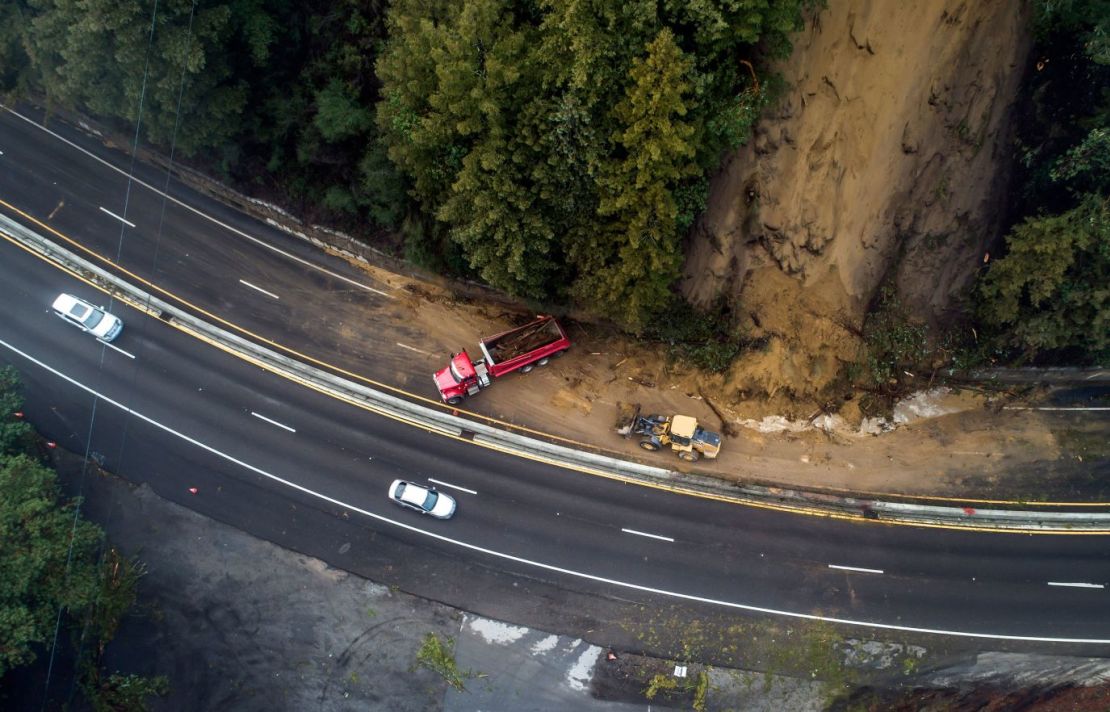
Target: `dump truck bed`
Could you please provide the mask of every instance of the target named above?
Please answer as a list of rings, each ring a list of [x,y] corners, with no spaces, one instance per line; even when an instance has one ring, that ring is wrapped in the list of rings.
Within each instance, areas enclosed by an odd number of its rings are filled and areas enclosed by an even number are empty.
[[[565,340],[566,336],[554,318],[548,317],[517,328],[483,339],[480,344],[489,364],[493,365],[507,362],[543,348],[561,340]]]

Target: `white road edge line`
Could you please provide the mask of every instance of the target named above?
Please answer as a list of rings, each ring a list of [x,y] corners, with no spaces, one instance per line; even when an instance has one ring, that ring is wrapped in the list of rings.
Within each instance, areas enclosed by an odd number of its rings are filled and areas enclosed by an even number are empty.
[[[408,350],[426,355],[430,355],[429,352],[398,342],[395,342],[397,346]]]
[[[250,411],[251,415],[259,419],[286,430],[295,434],[296,429],[271,419],[256,412]]]
[[[478,495],[477,491],[428,477],[428,481],[436,484],[461,491],[474,495]]]
[[[201,217],[267,249],[329,276],[354,286],[393,299],[394,295],[374,288],[350,278],[327,269],[290,253],[219,220],[141,180],[136,178],[69,140],[0,103],[0,108],[48,134],[122,175],[128,176],[131,181],[142,186]]]
[[[262,293],[275,299],[280,299],[279,296],[262,288],[257,286],[242,279],[238,281],[245,286],[256,290]]]
[[[1051,582],[1051,581],[1046,584],[1050,586],[1084,588],[1093,589],[1103,589],[1106,587],[1102,584],[1098,584],[1078,582]]]
[[[108,210],[102,206],[100,206],[99,209],[110,216],[130,227],[135,229],[136,225],[135,224],[116,214]]]
[[[828,568],[848,571],[878,574],[884,574],[883,570],[868,568],[848,566],[828,564]]]
[[[1110,644],[1110,639],[1098,639],[1011,635],[927,628],[872,622],[775,609],[689,594],[622,581],[528,559],[452,538],[368,511],[310,489],[256,467],[192,438],[101,394],[0,339],[0,345],[77,387],[124,411],[130,415],[214,455],[254,473],[295,490],[383,523],[436,540],[490,556],[552,572],[631,590],[734,609],[798,619],[905,632],[945,635],[981,639],[1102,645]]]
[[[639,531],[627,528],[622,528],[622,532],[654,539],[666,541],[673,543],[675,541],[673,538]]]
[[[1004,406],[1002,410],[1012,410],[1023,411],[1027,410],[1038,411],[1110,411],[1110,407],[1034,407],[1012,406]]]
[[[104,345],[122,354],[131,359],[137,358],[132,354],[108,342],[98,338],[97,340]]]

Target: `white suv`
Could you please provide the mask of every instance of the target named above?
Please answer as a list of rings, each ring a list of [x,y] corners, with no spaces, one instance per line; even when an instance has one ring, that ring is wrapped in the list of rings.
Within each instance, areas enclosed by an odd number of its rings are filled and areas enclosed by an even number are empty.
[[[56,298],[52,305],[52,310],[64,320],[93,335],[102,341],[109,342],[115,339],[121,331],[123,326],[122,321],[117,317],[107,312],[101,307],[97,307],[78,297],[63,293]]]

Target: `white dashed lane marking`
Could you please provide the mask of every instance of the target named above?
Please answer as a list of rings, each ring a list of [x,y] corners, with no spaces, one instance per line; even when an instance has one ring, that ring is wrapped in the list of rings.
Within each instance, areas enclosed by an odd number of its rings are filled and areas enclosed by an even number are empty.
[[[253,284],[241,279],[238,281],[243,285],[258,291],[274,299],[279,299],[281,298],[277,295]]]
[[[271,419],[251,410],[251,415],[259,419],[278,427],[294,433],[297,431],[293,428]]]

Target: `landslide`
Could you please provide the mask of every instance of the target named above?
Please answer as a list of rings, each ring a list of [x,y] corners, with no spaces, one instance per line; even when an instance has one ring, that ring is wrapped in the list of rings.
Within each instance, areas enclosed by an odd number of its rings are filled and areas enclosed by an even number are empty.
[[[795,50],[776,69],[787,82],[782,96],[759,120],[752,140],[726,160],[712,184],[707,211],[695,229],[688,248],[681,289],[690,302],[708,307],[724,297],[740,315],[747,339],[765,346],[738,359],[724,379],[723,389],[735,398],[787,396],[795,400],[824,399],[843,378],[845,365],[859,359],[865,316],[881,285],[890,285],[913,319],[942,328],[953,316],[969,283],[983,263],[989,243],[999,236],[1010,171],[1012,110],[1031,47],[1029,7],[1006,0],[891,2],[884,0],[829,0],[794,40]]]

